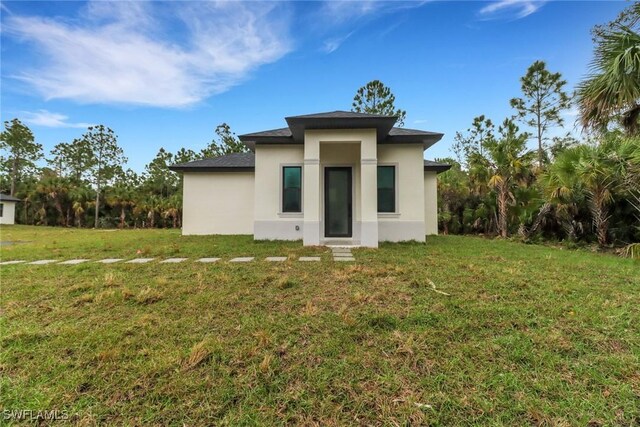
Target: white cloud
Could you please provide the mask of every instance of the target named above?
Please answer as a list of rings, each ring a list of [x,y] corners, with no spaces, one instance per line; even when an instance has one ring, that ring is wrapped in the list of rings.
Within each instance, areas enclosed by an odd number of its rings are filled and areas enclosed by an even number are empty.
[[[193,104],[242,82],[259,66],[278,60],[291,49],[288,37],[288,16],[283,4],[251,2],[184,2],[164,3],[142,2],[106,2],[97,1],[89,3],[78,20],[69,20],[13,15],[6,18],[3,30],[19,39],[34,44],[42,62],[13,77],[28,83],[47,99],[67,99],[90,103],[134,104],[161,107],[181,107]]]
[[[407,9],[411,9],[420,7],[429,2],[429,0],[401,1],[358,0],[347,0],[343,1],[329,0],[322,3],[320,12],[324,19],[334,24],[338,24],[346,22],[351,22],[361,18],[378,14],[391,13]]]
[[[86,128],[92,125],[88,123],[72,123],[68,122],[68,116],[58,113],[51,112],[42,109],[35,112],[29,112],[27,111],[21,112],[22,120],[29,124],[38,126],[60,128]]]
[[[542,7],[547,0],[498,0],[488,4],[479,10],[479,14],[481,18],[486,20],[497,19],[521,19],[534,13]]]
[[[325,40],[323,44],[322,50],[326,53],[331,53],[338,49],[353,33],[353,31],[342,37],[337,37]]]
[[[420,7],[429,2],[429,0],[413,1],[390,1],[368,0],[327,0],[322,3],[313,21],[312,26],[316,27],[316,31],[324,31],[340,34],[326,38],[320,50],[326,53],[331,53],[338,49],[343,43],[363,25],[383,15]]]

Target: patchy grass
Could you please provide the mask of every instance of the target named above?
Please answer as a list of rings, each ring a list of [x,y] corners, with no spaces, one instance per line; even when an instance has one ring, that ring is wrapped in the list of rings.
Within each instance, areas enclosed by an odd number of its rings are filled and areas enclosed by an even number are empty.
[[[640,416],[640,263],[612,256],[470,237],[447,236],[429,238],[427,244],[385,244],[378,250],[355,249],[356,264],[333,263],[327,250],[302,247],[300,243],[253,242],[246,236],[181,237],[175,230],[138,230],[109,232],[27,227],[2,227],[0,239],[33,241],[1,248],[2,259],[135,257],[137,249],[148,248],[145,256],[166,257],[323,255],[323,263],[268,262],[199,264],[189,261],[179,264],[105,265],[90,263],[73,266],[1,266],[0,409],[67,410],[74,424],[234,425],[277,424],[470,425],[639,425]]]

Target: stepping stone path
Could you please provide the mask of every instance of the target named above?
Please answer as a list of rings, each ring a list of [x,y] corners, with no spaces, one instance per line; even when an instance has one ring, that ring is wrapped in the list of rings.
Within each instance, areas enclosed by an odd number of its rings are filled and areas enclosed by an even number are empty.
[[[73,260],[69,260],[61,262],[58,264],[65,265],[76,265],[90,260],[86,259],[71,259]]]
[[[354,258],[350,248],[346,247],[331,247],[333,258],[334,261],[343,262],[355,261],[355,258]]]
[[[187,258],[169,258],[167,259],[160,262],[162,263],[179,263],[187,260]]]
[[[103,264],[111,264],[118,263],[123,261],[127,264],[144,264],[156,260],[156,258],[136,258],[125,261],[123,258],[108,258],[94,261],[88,259],[75,259],[65,260],[45,259],[28,262],[25,260],[13,260],[0,262],[0,265],[11,265],[24,263],[32,265],[45,265],[49,264],[68,265],[76,265],[87,262],[91,262]],[[334,261],[356,261],[349,247],[331,247],[333,257]],[[256,257],[237,257],[227,260],[231,263],[246,263],[253,262]],[[168,258],[159,261],[159,263],[166,264],[170,264],[181,263],[189,260],[189,258]],[[321,256],[300,256],[297,260],[301,262],[321,262]],[[270,256],[263,259],[267,262],[284,262],[290,259],[286,256]],[[194,262],[205,263],[215,263],[222,259],[218,257],[210,257],[206,258],[201,258],[194,260]]]
[[[155,258],[137,258],[126,262],[127,263],[133,263],[138,264],[147,263],[153,260]]]

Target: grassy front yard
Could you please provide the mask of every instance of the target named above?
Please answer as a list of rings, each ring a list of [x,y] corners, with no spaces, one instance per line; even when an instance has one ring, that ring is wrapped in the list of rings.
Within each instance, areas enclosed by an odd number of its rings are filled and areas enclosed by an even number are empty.
[[[190,260],[180,264],[106,265],[88,263],[75,266],[1,265],[1,409],[66,410],[77,424],[248,425],[262,424],[489,425],[639,425],[640,416],[640,263],[611,256],[470,237],[430,237],[427,244],[385,244],[378,250],[355,249],[356,264],[334,263],[325,248],[303,248],[300,243],[253,242],[248,236],[181,237],[177,231],[161,230],[99,231],[12,226],[0,228],[0,240],[28,241],[1,248],[1,259],[173,257],[291,256],[286,263],[200,264]],[[293,260],[300,255],[322,255],[322,263],[303,263]]]

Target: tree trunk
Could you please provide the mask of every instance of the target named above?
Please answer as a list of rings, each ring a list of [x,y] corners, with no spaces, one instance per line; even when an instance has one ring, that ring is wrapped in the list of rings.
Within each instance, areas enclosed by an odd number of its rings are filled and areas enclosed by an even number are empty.
[[[13,162],[12,165],[11,180],[10,189],[10,194],[11,196],[15,196],[15,186],[17,177],[18,167],[18,158],[14,156]]]
[[[497,197],[498,213],[498,222],[497,226],[499,235],[504,238],[508,237],[507,222],[507,186],[505,182],[499,184]]]
[[[55,208],[59,215],[61,224],[62,226],[66,226],[66,222],[63,208],[58,198],[54,198],[54,204]]]
[[[523,238],[528,238],[537,231],[541,224],[543,220],[550,211],[552,206],[550,202],[545,202],[539,211],[537,215],[530,228],[527,230],[523,223],[521,226],[524,230]]]
[[[120,221],[120,229],[124,229],[125,219],[126,218],[125,209],[124,205],[121,206]]]
[[[95,208],[94,227],[94,228],[98,229],[99,207],[100,195],[100,191],[99,186],[96,193]]]
[[[101,164],[102,156],[101,153],[98,157],[98,165],[96,177],[96,204],[95,209],[94,228],[98,229],[99,207],[100,198],[101,182]]]
[[[608,222],[609,218],[603,195],[598,190],[593,196],[590,201],[591,207],[593,226],[600,246],[605,246],[608,242]]]
[[[536,122],[538,145],[538,164],[541,169],[543,165],[543,155],[542,126],[542,104],[544,95],[540,91],[540,82],[537,78],[537,87],[535,95],[535,108]]]

